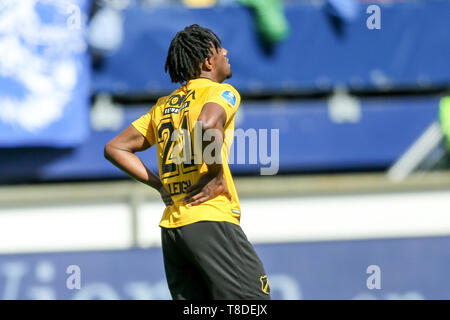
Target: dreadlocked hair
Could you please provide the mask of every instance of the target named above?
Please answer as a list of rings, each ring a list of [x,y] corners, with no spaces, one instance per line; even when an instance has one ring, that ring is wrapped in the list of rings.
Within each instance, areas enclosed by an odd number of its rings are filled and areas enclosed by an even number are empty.
[[[221,41],[215,33],[209,29],[193,24],[178,32],[171,42],[168,53],[165,65],[165,71],[169,73],[172,82],[177,83],[181,83],[199,77],[201,71],[200,67],[204,60],[213,54],[212,49],[213,45],[217,51],[221,46]]]

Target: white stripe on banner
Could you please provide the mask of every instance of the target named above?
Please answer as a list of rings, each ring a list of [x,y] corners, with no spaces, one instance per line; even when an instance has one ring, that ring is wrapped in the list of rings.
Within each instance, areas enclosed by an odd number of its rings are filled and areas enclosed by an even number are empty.
[[[450,236],[450,216],[447,211],[450,206],[450,191],[429,191],[380,194],[341,195],[276,198],[241,198],[242,215],[241,225],[250,240],[254,243],[325,241],[407,237]],[[131,208],[124,202],[118,203],[57,205],[52,206],[0,208],[0,253],[120,249],[129,248],[133,241]],[[136,207],[138,225],[136,238],[141,247],[160,247],[160,231],[158,226],[163,210],[162,203],[149,201]]]

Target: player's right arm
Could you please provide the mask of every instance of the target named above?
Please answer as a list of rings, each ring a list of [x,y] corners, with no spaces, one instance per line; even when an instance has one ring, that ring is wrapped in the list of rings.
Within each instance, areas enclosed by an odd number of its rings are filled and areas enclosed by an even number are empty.
[[[120,169],[136,180],[141,182],[153,188],[159,192],[166,206],[174,204],[170,196],[170,195],[164,187],[159,178],[147,168],[135,153],[148,149],[151,145],[147,140],[133,125],[129,125],[129,126],[105,145],[104,152],[105,158]]]

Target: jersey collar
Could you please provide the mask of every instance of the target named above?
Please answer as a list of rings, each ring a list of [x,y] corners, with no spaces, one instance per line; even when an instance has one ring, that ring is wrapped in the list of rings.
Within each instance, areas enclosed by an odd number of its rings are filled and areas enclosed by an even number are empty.
[[[212,82],[215,83],[215,82],[209,79],[205,78],[195,78],[197,79],[192,79],[187,82],[186,85],[186,86],[188,89],[200,87]]]

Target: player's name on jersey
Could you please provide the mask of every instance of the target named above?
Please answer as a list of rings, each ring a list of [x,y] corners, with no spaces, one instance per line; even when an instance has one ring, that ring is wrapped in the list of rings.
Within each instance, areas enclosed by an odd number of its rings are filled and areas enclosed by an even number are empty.
[[[169,190],[168,190],[171,195],[176,195],[186,193],[186,189],[192,184],[190,180],[185,180],[187,181],[179,181],[167,184]]]

